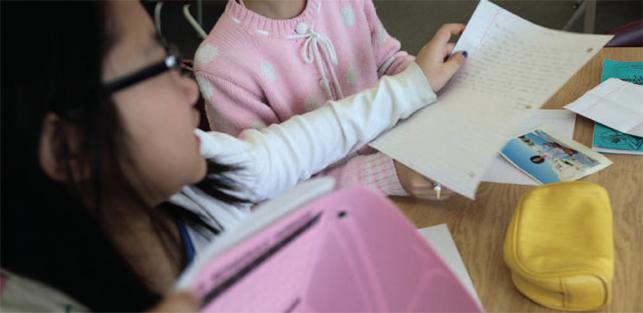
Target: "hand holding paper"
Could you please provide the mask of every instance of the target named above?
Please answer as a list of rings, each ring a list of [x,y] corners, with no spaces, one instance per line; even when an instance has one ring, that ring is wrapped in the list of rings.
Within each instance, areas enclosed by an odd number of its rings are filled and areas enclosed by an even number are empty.
[[[444,24],[436,33],[430,42],[425,45],[420,51],[416,57],[416,61],[425,73],[433,90],[437,93],[461,67],[465,62],[467,56],[466,52],[462,51],[452,54],[453,50],[453,43],[448,43],[453,35],[460,34],[464,29],[464,24]]]
[[[372,146],[427,177],[456,192],[472,199],[480,182],[488,167],[507,140],[513,136],[520,125],[531,115],[530,110],[539,108],[551,96],[612,37],[607,35],[574,34],[544,28],[533,24],[487,1],[481,1],[453,51],[467,51],[469,56],[465,65],[443,89],[438,101],[419,112],[373,142]]]

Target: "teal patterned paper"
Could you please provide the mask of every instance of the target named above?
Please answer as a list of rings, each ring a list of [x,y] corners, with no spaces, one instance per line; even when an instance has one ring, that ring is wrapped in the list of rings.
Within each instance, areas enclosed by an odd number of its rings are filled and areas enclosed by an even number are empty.
[[[643,138],[626,134],[605,126],[599,123],[595,123],[593,138],[593,147],[597,150],[607,152],[624,153],[643,154]],[[611,78],[616,78],[636,84],[643,85],[643,62],[622,62],[605,59],[603,62],[601,78],[601,82]],[[606,149],[613,151],[604,151]]]
[[[605,59],[602,66],[601,82],[602,82],[610,78],[616,78],[636,84],[643,85],[643,62],[622,62]]]
[[[634,136],[620,132],[611,128],[605,126],[599,123],[595,123],[593,139],[593,146],[608,149],[618,150],[635,151],[643,153],[643,138]]]

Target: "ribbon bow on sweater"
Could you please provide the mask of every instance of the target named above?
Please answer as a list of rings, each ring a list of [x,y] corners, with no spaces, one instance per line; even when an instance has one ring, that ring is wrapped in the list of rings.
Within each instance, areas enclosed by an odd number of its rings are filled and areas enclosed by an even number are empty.
[[[300,27],[306,24],[301,24],[297,28],[297,34],[288,36],[288,39],[305,39],[301,51],[301,56],[305,63],[310,64],[315,63],[322,77],[321,83],[329,98],[336,100],[343,98],[343,93],[335,72],[333,67],[338,64],[337,57],[333,44],[327,37],[320,33],[314,31],[312,27]],[[327,67],[330,71],[330,75],[337,97],[334,97],[330,85],[324,65],[321,61],[325,60]],[[323,55],[323,60],[321,55]]]

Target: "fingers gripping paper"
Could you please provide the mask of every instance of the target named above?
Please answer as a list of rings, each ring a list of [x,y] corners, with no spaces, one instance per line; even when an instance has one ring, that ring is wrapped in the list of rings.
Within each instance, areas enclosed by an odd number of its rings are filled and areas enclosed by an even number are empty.
[[[454,51],[468,51],[469,58],[464,66],[443,90],[437,102],[419,112],[382,136],[370,145],[424,175],[473,200],[477,188],[486,170],[506,141],[514,135],[521,124],[530,116],[532,111],[539,108],[578,70],[598,52],[612,36],[601,35],[575,34],[547,29],[529,22],[507,11],[488,1],[483,0],[478,5]]]

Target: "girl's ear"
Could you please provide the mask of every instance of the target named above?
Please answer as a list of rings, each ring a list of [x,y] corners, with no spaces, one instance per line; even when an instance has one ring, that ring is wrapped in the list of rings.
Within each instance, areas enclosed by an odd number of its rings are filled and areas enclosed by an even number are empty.
[[[78,129],[63,120],[56,113],[47,113],[43,121],[39,152],[39,157],[40,165],[47,176],[56,181],[64,183],[78,183],[89,179],[91,175],[90,166],[86,159],[80,156],[80,150],[82,139],[82,135]]]

